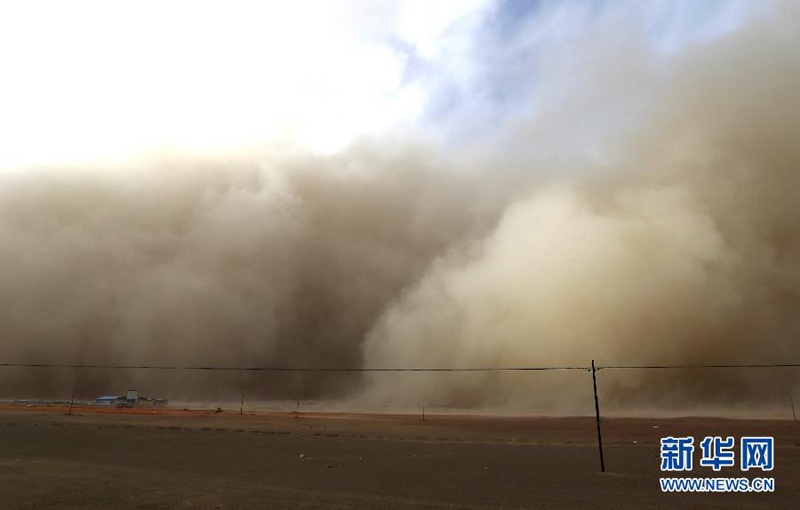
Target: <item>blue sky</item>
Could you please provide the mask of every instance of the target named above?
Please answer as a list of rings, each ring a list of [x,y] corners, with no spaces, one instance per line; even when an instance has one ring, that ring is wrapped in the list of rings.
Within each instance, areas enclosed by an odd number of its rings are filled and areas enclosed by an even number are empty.
[[[503,128],[507,121],[528,117],[534,113],[538,87],[552,86],[542,74],[539,64],[544,56],[554,52],[570,59],[569,49],[593,30],[614,31],[617,26],[628,31],[634,44],[647,44],[654,59],[668,59],[696,44],[713,39],[736,29],[760,8],[751,2],[713,0],[707,1],[616,2],[605,0],[583,1],[541,1],[501,0],[486,11],[474,34],[468,57],[464,59],[474,70],[468,80],[460,80],[442,71],[440,66],[415,64],[424,80],[431,83],[424,122],[445,130],[452,140],[468,143],[475,137],[486,138],[486,132]]]

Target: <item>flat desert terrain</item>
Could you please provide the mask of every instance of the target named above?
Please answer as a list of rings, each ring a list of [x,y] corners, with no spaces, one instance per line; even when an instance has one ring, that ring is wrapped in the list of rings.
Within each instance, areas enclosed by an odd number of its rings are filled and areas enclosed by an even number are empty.
[[[163,410],[154,411],[75,408],[70,416],[63,407],[0,407],[0,509],[89,509],[100,508],[145,509],[416,508],[665,508],[800,508],[800,424],[791,421],[739,420],[699,418],[643,419],[616,418],[603,420],[606,472],[600,474],[594,418],[535,418],[440,415],[421,416],[316,413],[282,414]],[[772,476],[777,480],[774,494],[662,494],[659,487],[659,438],[669,435],[695,435],[697,443],[704,435],[767,435],[776,437],[776,468],[769,474],[751,471],[747,476]],[[715,476],[711,469],[696,467],[690,476]],[[737,465],[716,476],[742,477]]]

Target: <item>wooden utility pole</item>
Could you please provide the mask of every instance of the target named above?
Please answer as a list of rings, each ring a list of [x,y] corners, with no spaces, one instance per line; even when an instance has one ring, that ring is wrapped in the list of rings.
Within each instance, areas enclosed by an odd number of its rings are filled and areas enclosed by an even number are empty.
[[[72,411],[74,402],[74,398],[75,394],[74,389],[71,398],[69,409],[67,415],[72,415]]]
[[[595,360],[592,360],[591,367],[593,382],[594,397],[596,418],[596,425],[597,431],[599,452],[600,460],[601,472],[605,471],[603,450],[601,430],[599,404],[597,390],[597,385],[596,374],[597,370],[595,367]]]

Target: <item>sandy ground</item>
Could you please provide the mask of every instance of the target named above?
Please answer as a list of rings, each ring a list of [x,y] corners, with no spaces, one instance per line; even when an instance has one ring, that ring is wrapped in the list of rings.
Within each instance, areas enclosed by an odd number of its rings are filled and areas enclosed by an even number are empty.
[[[0,407],[0,508],[145,508],[149,509],[196,508],[220,509],[251,508],[800,508],[800,425],[791,421],[703,419],[605,419],[603,425],[607,473],[600,474],[593,418],[515,418],[429,415],[424,422],[419,416],[324,414],[240,414],[233,412],[124,410],[98,413],[89,408],[75,408],[69,417],[65,408]],[[777,488],[772,494],[661,494],[659,487],[659,438],[669,435],[768,435],[776,437],[776,469],[768,475],[758,472],[749,476],[774,476]],[[718,476],[742,477],[738,467],[723,470]],[[712,469],[696,468],[692,476],[714,476]]]

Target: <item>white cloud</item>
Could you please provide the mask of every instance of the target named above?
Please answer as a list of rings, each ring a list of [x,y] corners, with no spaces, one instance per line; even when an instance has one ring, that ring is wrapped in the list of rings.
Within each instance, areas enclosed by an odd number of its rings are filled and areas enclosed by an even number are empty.
[[[0,136],[4,140],[0,154],[0,168],[46,162],[115,157],[154,149],[215,150],[284,138],[321,151],[335,151],[360,134],[373,134],[397,126],[412,126],[424,108],[425,94],[419,84],[402,80],[407,56],[386,43],[394,37],[434,56],[449,27],[475,9],[479,2],[435,2],[404,1],[377,6],[364,2],[144,2],[130,3],[81,1],[4,3],[0,10],[0,61],[4,78],[0,91]]]
[[[510,6],[496,0],[293,1],[142,1],[134,3],[76,0],[72,2],[50,1],[6,2],[0,5],[0,168],[64,161],[116,158],[154,150],[213,152],[283,140],[323,152],[335,152],[360,135],[380,136],[390,132],[409,131],[446,140],[458,137],[488,139],[500,132],[511,117],[528,116],[538,93],[533,87],[543,58],[569,60],[573,44],[624,15],[640,20],[635,25],[649,31],[658,44],[671,47],[731,30],[750,9],[740,0],[701,10],[688,3],[616,3],[599,10],[578,2],[546,4],[529,13],[522,29],[510,37],[496,37],[507,27],[491,18]]]

